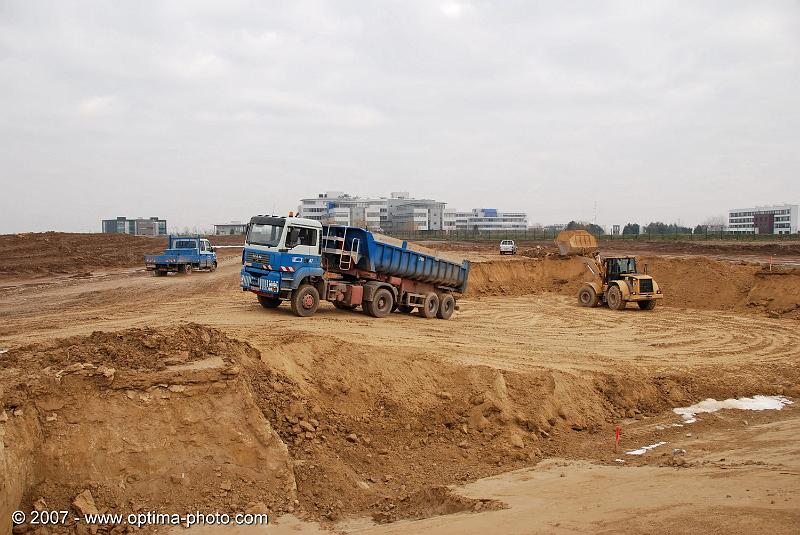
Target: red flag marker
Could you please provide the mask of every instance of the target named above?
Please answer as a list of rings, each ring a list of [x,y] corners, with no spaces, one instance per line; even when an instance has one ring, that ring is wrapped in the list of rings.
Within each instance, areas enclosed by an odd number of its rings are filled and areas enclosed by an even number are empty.
[[[620,426],[616,426],[615,433],[615,454],[618,450],[618,445],[620,441],[621,433],[621,428]]]

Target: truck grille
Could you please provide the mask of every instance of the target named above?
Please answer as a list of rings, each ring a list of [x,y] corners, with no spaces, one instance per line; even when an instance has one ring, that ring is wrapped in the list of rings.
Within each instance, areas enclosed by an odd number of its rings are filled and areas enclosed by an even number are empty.
[[[639,289],[640,293],[653,293],[653,279],[639,279]]]
[[[259,264],[270,264],[270,254],[260,253],[248,252],[246,257],[246,261]]]

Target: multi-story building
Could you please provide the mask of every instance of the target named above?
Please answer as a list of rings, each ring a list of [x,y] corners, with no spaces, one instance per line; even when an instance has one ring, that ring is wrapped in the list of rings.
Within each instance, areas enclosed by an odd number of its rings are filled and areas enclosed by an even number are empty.
[[[214,235],[245,235],[247,224],[237,221],[233,221],[225,224],[214,224]]]
[[[408,192],[392,192],[389,198],[365,198],[349,195],[340,191],[328,191],[315,197],[302,199],[298,207],[298,216],[333,224],[365,227],[369,229],[387,232],[436,231],[466,230],[475,231],[510,230],[527,230],[527,215],[523,213],[508,213],[500,212],[495,209],[474,209],[468,212],[461,212],[447,208],[445,202],[428,199],[412,198]]]
[[[733,209],[729,210],[727,230],[734,233],[755,234],[794,234],[798,233],[799,205],[782,204],[770,206],[759,206],[748,208]]]
[[[121,233],[134,235],[153,236],[163,236],[167,235],[167,225],[166,220],[157,217],[143,218],[134,218],[118,217],[114,219],[102,220],[102,233]]]
[[[298,209],[298,217],[306,218],[339,225],[348,225],[365,227],[371,230],[382,230],[388,216],[387,198],[367,198],[355,197],[339,191],[329,191],[312,198],[301,199]]]
[[[490,208],[476,208],[468,212],[457,212],[455,215],[455,228],[458,230],[466,230],[482,232],[491,231],[522,231],[527,230],[528,225],[527,214],[515,212],[501,212],[496,209]]]
[[[388,217],[386,227],[386,231],[449,230],[455,229],[453,219],[454,211],[446,211],[446,203],[429,199],[417,199],[411,198],[408,192],[392,192],[390,197],[387,201]]]

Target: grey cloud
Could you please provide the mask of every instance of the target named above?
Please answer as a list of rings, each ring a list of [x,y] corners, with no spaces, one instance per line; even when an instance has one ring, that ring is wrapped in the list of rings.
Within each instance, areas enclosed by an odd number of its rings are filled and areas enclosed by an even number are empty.
[[[293,209],[298,198],[331,188],[371,195],[403,190],[448,201],[453,207],[489,206],[529,212],[531,220],[546,223],[593,217],[595,201],[601,225],[658,219],[694,223],[734,206],[800,200],[799,168],[800,6],[795,2],[420,2],[35,2],[0,2],[0,178],[3,190],[0,232],[55,229],[97,231],[100,219],[117,215],[160,215],[176,226],[204,226],[265,211]]]

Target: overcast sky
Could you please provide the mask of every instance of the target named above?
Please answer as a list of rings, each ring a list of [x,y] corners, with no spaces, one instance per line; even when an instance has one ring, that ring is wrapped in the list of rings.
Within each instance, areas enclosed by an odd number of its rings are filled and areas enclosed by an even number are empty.
[[[296,208],[298,199],[331,189],[372,197],[398,190],[445,201],[453,208],[489,207],[528,213],[531,224],[595,219],[603,225],[660,220],[693,225],[733,207],[800,201],[800,2],[668,1],[590,2],[476,1],[213,1],[46,2],[0,0],[0,231],[100,231],[100,219],[118,216],[164,216],[172,228],[196,227]]]

